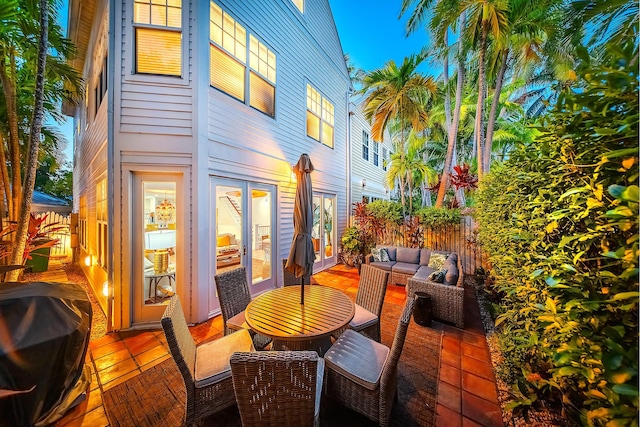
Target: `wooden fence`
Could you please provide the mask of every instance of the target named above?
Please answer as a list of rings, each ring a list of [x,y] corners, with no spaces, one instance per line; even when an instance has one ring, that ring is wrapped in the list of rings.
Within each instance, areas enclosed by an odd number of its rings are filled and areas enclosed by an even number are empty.
[[[46,221],[44,222],[42,226],[50,224],[55,224],[55,228],[62,227],[58,232],[51,234],[51,237],[59,240],[58,244],[51,248],[50,256],[57,259],[64,258],[71,258],[72,256],[70,230],[70,215],[64,215],[54,212],[33,212],[36,217],[40,218],[47,215]]]

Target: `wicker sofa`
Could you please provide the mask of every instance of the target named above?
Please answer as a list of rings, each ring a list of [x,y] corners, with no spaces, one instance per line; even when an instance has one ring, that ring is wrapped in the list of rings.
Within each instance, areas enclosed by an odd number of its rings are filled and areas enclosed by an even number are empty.
[[[389,284],[397,284],[406,286],[407,297],[412,296],[417,292],[424,292],[431,296],[432,302],[432,313],[434,318],[455,324],[459,328],[464,328],[464,273],[461,262],[457,254],[427,249],[409,248],[377,245],[386,248],[390,258],[389,262],[374,261],[372,254],[364,258],[366,263],[379,268],[390,271]],[[436,270],[428,266],[431,253],[441,253],[449,255],[445,267],[449,266],[447,274],[443,283],[438,283],[428,279],[429,275]]]

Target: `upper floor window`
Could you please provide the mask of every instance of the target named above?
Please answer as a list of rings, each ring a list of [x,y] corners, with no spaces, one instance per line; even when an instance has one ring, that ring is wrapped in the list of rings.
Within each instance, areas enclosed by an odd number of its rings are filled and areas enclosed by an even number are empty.
[[[100,72],[96,80],[94,91],[94,99],[95,103],[94,108],[94,115],[96,115],[99,108],[103,101],[106,96],[107,86],[107,81],[108,57],[106,54],[100,71]]]
[[[304,0],[292,0],[294,4],[299,10],[302,14],[304,11]]]
[[[362,134],[362,158],[366,161],[370,160],[369,159],[369,134],[365,131],[363,129]]]
[[[212,1],[210,7],[210,85],[224,92],[274,118],[275,112],[276,56],[268,47],[252,34],[248,34],[244,27]],[[248,98],[246,94],[247,88],[249,92]]]
[[[373,146],[374,146],[374,150],[373,159],[374,166],[379,166],[379,146],[380,144],[374,141]]]
[[[383,146],[382,149],[382,166],[384,171],[387,171],[388,163],[388,153],[387,148]]]
[[[309,84],[307,84],[307,116],[306,121],[307,135],[332,148],[334,143],[334,105],[324,97],[315,89]]]
[[[135,72],[142,74],[151,74],[175,76],[182,76],[182,19],[181,0],[134,0],[135,50]]]

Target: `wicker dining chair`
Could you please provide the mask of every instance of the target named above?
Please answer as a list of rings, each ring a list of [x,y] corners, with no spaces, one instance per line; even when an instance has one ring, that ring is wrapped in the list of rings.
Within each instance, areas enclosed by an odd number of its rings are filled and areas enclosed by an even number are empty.
[[[286,259],[282,259],[283,277],[283,286],[288,286],[301,285],[302,283],[303,277],[297,277],[292,273],[288,271],[285,267],[286,267],[287,259],[285,258]]]
[[[236,399],[243,426],[270,426],[279,427],[318,426],[321,395],[324,370],[324,361],[313,351],[272,351],[270,352],[239,352],[232,354],[230,363]]]
[[[252,301],[247,279],[246,268],[243,266],[238,268],[221,273],[214,276],[218,296],[224,324],[224,335],[228,335],[238,330],[245,329],[250,329],[246,322],[244,312],[247,306]],[[254,344],[256,348],[263,349],[272,341],[266,336],[251,332]]]
[[[325,396],[334,399],[343,405],[364,415],[384,427],[389,425],[391,411],[397,392],[397,366],[403,347],[409,323],[415,304],[415,299],[408,298],[398,324],[391,349],[352,330],[346,330],[324,356],[327,372],[325,380]]]
[[[355,313],[354,317],[349,324],[349,328],[357,332],[361,332],[378,342],[381,340],[380,323],[380,317],[386,292],[389,272],[383,270],[369,265],[365,264],[361,266],[360,277],[355,303]]]
[[[248,352],[255,351],[251,337],[247,330],[243,330],[213,341],[205,342],[197,345],[190,333],[178,295],[173,295],[169,301],[161,321],[171,355],[183,378],[186,391],[186,404],[185,419],[188,426],[194,425],[207,416],[234,405],[235,399],[233,392],[233,384],[231,376],[230,357],[235,351]]]

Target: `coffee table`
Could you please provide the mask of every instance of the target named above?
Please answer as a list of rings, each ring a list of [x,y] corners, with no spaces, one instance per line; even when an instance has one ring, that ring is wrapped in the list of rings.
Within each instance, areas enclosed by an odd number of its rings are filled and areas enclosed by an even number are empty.
[[[272,290],[256,297],[250,302],[245,311],[245,320],[252,330],[272,338],[274,350],[316,350],[319,355],[323,355],[331,345],[330,335],[345,327],[353,318],[355,311],[355,305],[348,296],[339,290],[319,285],[305,285],[304,290],[305,294],[304,305],[300,304],[301,286],[289,286]]]

